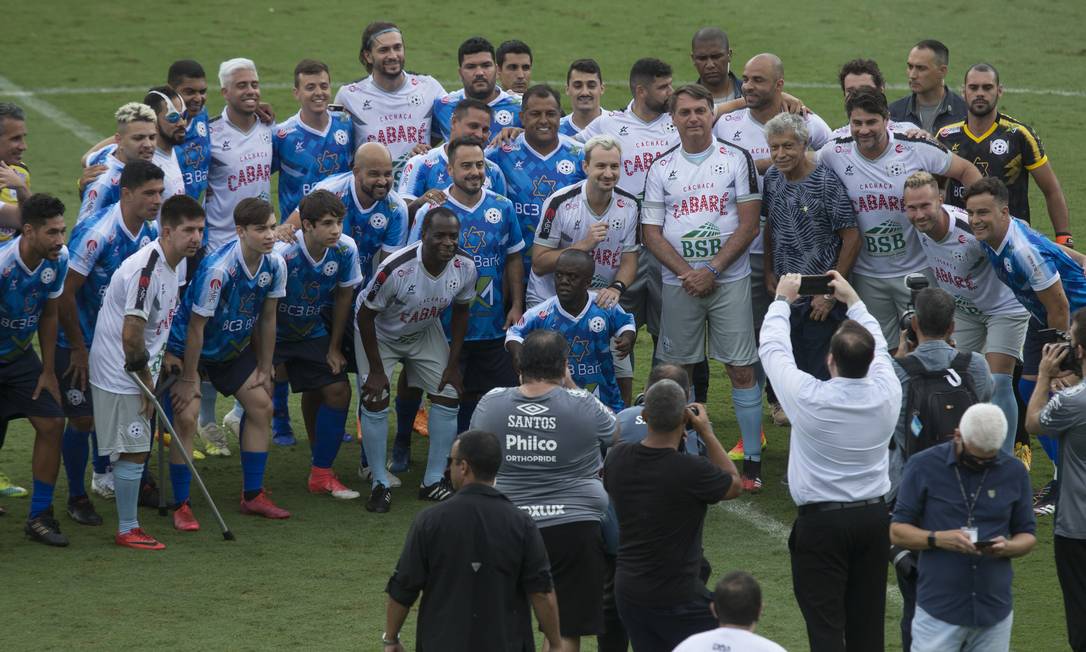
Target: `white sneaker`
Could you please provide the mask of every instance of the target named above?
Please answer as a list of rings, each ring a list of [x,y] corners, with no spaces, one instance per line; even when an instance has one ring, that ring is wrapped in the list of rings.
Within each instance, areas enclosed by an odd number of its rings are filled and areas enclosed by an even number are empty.
[[[235,437],[239,437],[242,414],[233,410],[232,410],[224,416],[222,423],[223,427],[233,433]]]
[[[207,455],[213,456],[226,457],[231,455],[225,432],[214,423],[209,423],[199,428],[199,435],[204,439],[205,443],[204,449]]]
[[[371,483],[372,475],[370,468],[367,466],[362,466],[360,461],[358,472],[359,477],[366,482]],[[388,474],[389,484],[389,488],[398,488],[402,486],[401,480],[396,476],[389,472]]]
[[[96,472],[92,472],[92,478],[91,489],[93,493],[105,499],[112,500],[115,498],[115,494],[114,477],[111,469],[104,474],[100,474]]]

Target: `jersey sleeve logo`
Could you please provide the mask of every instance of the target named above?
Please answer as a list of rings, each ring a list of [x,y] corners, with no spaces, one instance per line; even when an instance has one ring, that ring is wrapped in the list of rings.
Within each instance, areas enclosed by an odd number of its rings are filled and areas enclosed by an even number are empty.
[[[370,218],[369,223],[372,228],[377,229],[381,229],[385,227],[388,223],[388,218],[380,213],[374,213]]]
[[[41,276],[41,280],[43,284],[50,284],[55,280],[56,276],[56,272],[51,268],[47,268],[42,271]]]
[[[597,316],[592,318],[589,322],[589,329],[595,333],[599,333],[603,331],[606,325],[605,320],[601,317]]]
[[[266,287],[270,284],[271,280],[271,275],[268,271],[264,271],[259,274],[257,278],[257,283],[260,288]]]
[[[494,118],[497,123],[504,126],[511,124],[513,120],[513,116],[511,112],[503,109],[496,112]]]
[[[990,144],[990,149],[991,153],[1000,156],[1005,155],[1009,150],[1009,146],[1007,141],[1003,139],[995,139]]]
[[[335,275],[338,270],[338,263],[335,261],[330,261],[325,263],[323,267],[323,273],[327,276],[331,276]]]
[[[348,142],[348,135],[345,130],[341,129],[335,131],[334,138],[336,143],[342,146],[346,145]]]
[[[485,211],[484,216],[487,222],[493,224],[498,224],[501,220],[501,211],[496,208],[490,208]]]
[[[566,175],[572,174],[575,168],[573,162],[568,160],[561,160],[557,165],[557,169],[559,173]]]

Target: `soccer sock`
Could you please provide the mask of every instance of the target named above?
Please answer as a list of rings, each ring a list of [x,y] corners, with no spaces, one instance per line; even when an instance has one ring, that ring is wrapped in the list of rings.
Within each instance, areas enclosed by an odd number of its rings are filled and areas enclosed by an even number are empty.
[[[733,387],[731,393],[733,405],[743,441],[745,458],[754,461],[760,461],[761,447],[762,389],[757,384],[749,388],[737,388]]]
[[[201,427],[210,424],[216,423],[216,419],[215,408],[218,395],[212,383],[203,380],[200,387],[201,398],[200,410],[198,424]]]
[[[315,438],[312,448],[312,465],[318,468],[327,469],[331,468],[338,453],[343,440],[341,435],[344,431],[347,415],[347,409],[337,409],[324,405],[319,405],[317,412],[315,426]]]
[[[1054,465],[1058,465],[1058,440],[1049,437],[1044,435],[1038,435],[1037,439],[1047,455]],[[1019,380],[1018,389],[1020,395],[1025,402],[1028,403],[1036,385],[1036,381],[1023,378]]]
[[[173,495],[176,504],[179,505],[189,500],[192,474],[190,470],[186,464],[181,464],[169,463],[169,471]]]
[[[243,472],[243,487],[245,500],[252,500],[262,491],[265,470],[268,457],[268,452],[243,451],[241,453],[241,460]]]
[[[371,474],[371,486],[375,487],[379,484],[389,487],[389,480],[386,467],[388,426],[388,408],[375,412],[360,407],[363,442],[363,453],[366,457]]]
[[[121,459],[114,466],[114,475],[116,502],[118,517],[118,532],[123,534],[139,527],[137,510],[139,493],[142,474],[142,465],[134,462]]]
[[[50,508],[52,504],[55,486],[35,478],[33,482],[29,515],[30,520],[35,518]]]
[[[69,497],[74,498],[86,495],[84,482],[86,468],[90,451],[90,433],[77,431],[69,425],[63,433],[62,456],[69,489]]]
[[[457,421],[457,433],[461,433],[470,429],[470,422],[479,401],[469,401],[461,399]]]
[[[110,457],[107,455],[99,455],[96,431],[92,430],[90,433],[90,438],[92,449],[92,462],[94,472],[100,475],[108,473],[110,464]]]
[[[396,420],[397,426],[394,444],[394,448],[410,448],[414,421],[416,415],[421,407],[423,400],[420,393],[418,400],[396,397],[395,402]]]
[[[1001,448],[1008,453],[1013,453],[1015,440],[1015,432],[1018,420],[1018,406],[1013,387],[1012,376],[1008,374],[992,374],[993,384],[992,403],[999,407],[1004,413],[1008,425],[1007,435]]]
[[[426,468],[423,479],[423,485],[428,486],[435,484],[442,479],[453,442],[457,435],[458,408],[432,403],[430,407],[428,422],[430,442]]]
[[[708,392],[710,380],[710,375],[707,357],[700,362],[694,365],[691,382],[695,396],[695,401],[704,404],[708,399]]]
[[[289,385],[287,381],[283,381],[274,383],[273,400],[273,417],[285,419],[290,420],[288,401],[289,399]]]

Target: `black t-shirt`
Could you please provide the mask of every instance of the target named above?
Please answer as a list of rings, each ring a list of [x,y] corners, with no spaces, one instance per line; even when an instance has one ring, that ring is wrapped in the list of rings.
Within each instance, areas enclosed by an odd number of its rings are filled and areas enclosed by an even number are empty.
[[[707,506],[723,499],[731,484],[731,478],[705,458],[682,454],[673,449],[650,448],[638,443],[617,445],[608,453],[604,466],[604,484],[611,498],[618,518],[620,535],[615,580],[615,592],[625,600],[646,606],[668,606],[691,601],[707,593],[698,576],[702,555],[702,532]]]

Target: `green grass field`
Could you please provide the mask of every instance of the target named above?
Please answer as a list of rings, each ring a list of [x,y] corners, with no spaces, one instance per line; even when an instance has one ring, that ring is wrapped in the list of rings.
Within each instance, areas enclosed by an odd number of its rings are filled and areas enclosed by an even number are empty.
[[[683,0],[662,5],[642,0],[585,4],[563,0],[530,7],[508,2],[453,7],[447,3],[330,0],[313,9],[279,3],[132,3],[106,0],[93,6],[66,0],[41,5],[23,3],[4,11],[6,46],[0,76],[0,101],[15,101],[27,108],[33,188],[59,195],[75,216],[79,156],[97,139],[111,133],[114,108],[142,96],[142,89],[164,82],[167,65],[180,57],[200,60],[213,82],[219,61],[241,55],[256,60],[267,99],[283,118],[297,110],[288,89],[293,65],[303,57],[320,58],[331,65],[334,86],[361,76],[357,55],[360,29],[372,19],[392,19],[404,29],[409,69],[430,73],[454,90],[457,45],[469,35],[526,40],[536,53],[535,81],[562,80],[570,60],[591,55],[600,62],[609,86],[603,104],[616,109],[629,101],[624,79],[634,59],[654,55],[674,65],[676,82],[695,78],[688,57],[689,37],[698,26],[717,23],[731,34],[735,71],[753,54],[769,50],[783,57],[789,89],[834,126],[844,123],[835,72],[843,61],[862,55],[880,60],[894,99],[903,93],[905,52],[920,38],[938,38],[951,46],[951,85],[956,87],[967,64],[984,59],[997,66],[1008,89],[1000,108],[1034,126],[1042,138],[1069,201],[1075,235],[1086,241],[1086,223],[1076,212],[1086,201],[1086,137],[1076,125],[1086,86],[1086,52],[1080,40],[1086,5],[1068,1],[977,4],[923,0],[906,5],[856,2],[707,3]],[[111,502],[95,501],[107,525],[90,529],[59,518],[73,545],[57,550],[26,542],[21,531],[28,499],[2,499],[9,513],[0,523],[1,629],[4,649],[198,648],[203,649],[338,648],[377,649],[384,622],[384,589],[411,519],[424,505],[414,498],[427,442],[419,440],[412,455],[415,463],[387,516],[365,513],[361,500],[344,503],[307,494],[308,447],[304,444],[272,453],[267,480],[277,502],[295,513],[288,522],[273,522],[241,516],[236,510],[240,481],[238,456],[207,461],[200,466],[238,541],[222,542],[201,496],[192,501],[205,530],[182,536],[152,510],[141,510],[143,526],[170,546],[164,553],[138,553],[111,545],[116,515]],[[795,510],[781,481],[786,457],[787,430],[767,426],[763,493],[710,510],[703,541],[716,578],[730,569],[748,569],[762,581],[766,605],[760,631],[790,649],[807,649],[804,624],[793,597],[785,538]],[[1047,651],[1066,648],[1063,607],[1053,565],[1051,518],[1041,520],[1033,554],[1016,562],[1014,649]],[[28,487],[31,431],[25,421],[13,423],[0,459],[0,470]],[[722,368],[714,364],[710,411],[719,436],[729,448],[738,437]],[[345,444],[335,467],[347,484],[361,489],[356,473],[358,445]],[[886,621],[887,649],[898,649],[899,600],[891,588]],[[1034,484],[1051,477],[1051,466],[1035,446]],[[1035,223],[1051,234],[1039,191],[1033,190]],[[62,513],[67,488],[61,472],[56,503]],[[223,103],[213,90],[208,109],[216,115]],[[414,611],[403,636],[412,647]],[[648,360],[647,337],[638,346],[640,360]],[[303,430],[295,404],[295,429]]]

